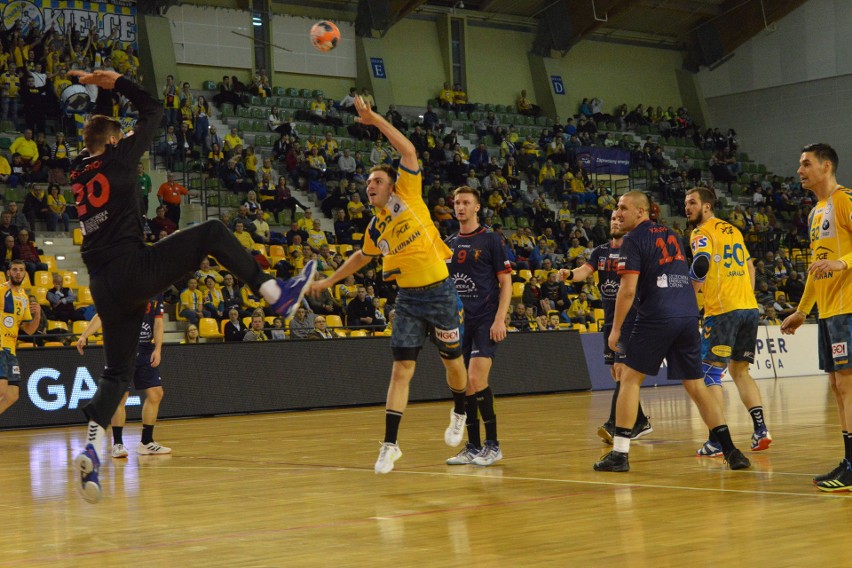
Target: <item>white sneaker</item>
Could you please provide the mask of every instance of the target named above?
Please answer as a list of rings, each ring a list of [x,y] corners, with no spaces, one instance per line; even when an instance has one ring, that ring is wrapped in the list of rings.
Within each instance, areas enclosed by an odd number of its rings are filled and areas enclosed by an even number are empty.
[[[491,441],[486,441],[483,446],[480,452],[472,461],[473,465],[485,466],[489,466],[502,459],[502,453],[498,443]]]
[[[375,464],[375,474],[386,474],[393,470],[395,461],[396,461],[403,455],[398,445],[399,444],[386,443],[382,443],[378,459]]]
[[[148,455],[167,454],[171,453],[171,448],[166,447],[159,444],[155,442],[152,442],[146,445],[139,442],[137,446],[137,453],[140,455]]]
[[[466,422],[466,414],[457,414],[451,409],[450,418],[450,424],[445,431],[444,439],[446,444],[449,446],[454,447],[458,446],[462,441]]]
[[[126,458],[128,455],[128,450],[123,444],[119,443],[120,444],[114,444],[112,448],[112,458]]]
[[[458,454],[446,460],[446,465],[465,465],[473,463],[473,459],[477,456],[480,451],[481,450],[469,442],[468,441]]]

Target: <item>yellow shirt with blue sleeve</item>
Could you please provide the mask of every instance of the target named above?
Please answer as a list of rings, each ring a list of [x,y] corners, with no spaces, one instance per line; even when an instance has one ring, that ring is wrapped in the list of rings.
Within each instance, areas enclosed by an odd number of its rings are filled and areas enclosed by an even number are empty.
[[[442,240],[432,220],[428,208],[422,198],[422,183],[420,171],[413,172],[400,165],[396,183],[385,207],[376,210],[364,236],[362,251],[367,256],[383,256],[383,279],[387,281],[395,280],[400,288],[415,288],[437,283],[449,277],[446,260],[451,258],[452,252]]]
[[[16,346],[20,325],[33,319],[30,309],[28,296],[25,290],[21,289],[13,290],[8,281],[0,285],[3,301],[2,326],[0,326],[0,348],[8,350],[12,355],[16,355]]]
[[[735,225],[718,218],[712,217],[693,230],[690,242],[694,257],[706,256],[709,261],[709,270],[702,280],[691,274],[694,280],[703,282],[702,288],[705,304],[705,316],[712,316],[736,310],[758,309],[751,283],[748,262],[751,258],[740,231]]]

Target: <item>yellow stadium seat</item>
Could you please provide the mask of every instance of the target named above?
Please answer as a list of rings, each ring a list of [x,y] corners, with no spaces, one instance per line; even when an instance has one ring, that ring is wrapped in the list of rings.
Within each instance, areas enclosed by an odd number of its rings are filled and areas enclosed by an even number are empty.
[[[36,344],[29,342],[18,342],[17,345],[17,349],[23,349],[34,348]]]
[[[83,241],[83,237],[82,232],[80,228],[74,228],[72,236],[72,240],[74,245],[78,246],[82,245]]]
[[[550,271],[540,269],[535,271],[535,275],[541,283],[542,282],[546,280],[547,280],[548,275]]]
[[[40,255],[40,260],[48,266],[47,271],[52,272],[56,270],[56,260],[55,256],[49,255]]]
[[[514,282],[512,285],[512,300],[520,300],[523,294],[525,284],[521,282]]]
[[[577,323],[573,324],[572,329],[576,330],[580,332],[586,332],[587,328],[585,324],[584,324]]]
[[[339,245],[338,246],[338,252],[344,257],[346,257],[347,253],[353,250],[353,246],[348,244],[341,244]]]
[[[588,324],[588,332],[597,332],[599,331],[597,323],[592,323]]]
[[[53,288],[53,275],[46,270],[36,270],[33,286],[41,286],[45,288]]]
[[[785,292],[782,290],[777,290],[775,293],[775,299],[777,300],[782,296],[786,296]]]
[[[518,276],[524,280],[525,281],[529,281],[533,274],[531,270],[527,269],[522,269],[518,271]]]
[[[368,332],[366,330],[360,329],[358,330],[354,330],[350,331],[349,336],[350,337],[364,337],[368,336]]]
[[[328,327],[333,328],[338,328],[343,327],[343,323],[341,317],[336,315],[326,315],[326,323]]]
[[[72,332],[76,335],[81,335],[86,328],[89,322],[80,320],[82,321],[77,321],[73,322],[72,327]]]
[[[68,324],[63,321],[49,320],[47,323],[47,330],[62,329],[60,330],[69,331]]]
[[[228,322],[230,320],[224,319],[220,321],[220,332],[224,337],[224,332],[225,326]]]
[[[223,338],[224,334],[220,332],[216,319],[212,318],[201,318],[199,322],[199,335],[203,338]]]
[[[71,288],[77,288],[78,286],[76,273],[69,271],[58,271],[62,274],[63,280],[63,286]]]
[[[35,286],[30,289],[30,293],[36,297],[38,304],[47,306],[49,303],[46,297],[46,295],[49,289],[47,287],[39,286]]]
[[[352,236],[352,240],[356,242],[363,240],[364,234],[359,232],[360,233],[353,233]]]
[[[55,341],[47,341],[49,342],[45,342],[43,346],[46,347],[62,347],[66,346],[63,343]]]
[[[286,256],[285,250],[283,246],[279,245],[269,245],[269,257],[282,257]]]
[[[94,304],[93,299],[90,288],[87,286],[79,286],[77,293],[77,299],[76,306],[88,306]]]

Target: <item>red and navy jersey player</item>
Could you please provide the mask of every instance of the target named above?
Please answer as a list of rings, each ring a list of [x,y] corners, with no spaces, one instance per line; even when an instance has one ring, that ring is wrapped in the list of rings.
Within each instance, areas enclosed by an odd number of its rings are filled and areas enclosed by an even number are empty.
[[[628,455],[631,435],[637,412],[640,386],[647,374],[656,375],[664,359],[668,362],[668,379],[681,381],[722,448],[726,461],[732,469],[746,468],[751,464],[733,444],[720,404],[708,393],[703,381],[698,324],[698,307],[689,275],[689,267],[678,236],[668,228],[649,221],[650,201],[644,193],[631,190],[620,197],[616,216],[626,234],[621,245],[618,272],[621,279],[616,302],[613,328],[608,339],[609,347],[618,351],[623,322],[634,303],[638,299],[637,314],[629,341],[626,345],[625,364],[620,377],[621,387],[617,402],[615,432],[612,451],[594,465],[596,471],[629,472]]]
[[[75,458],[74,465],[80,475],[78,488],[86,500],[96,503],[101,497],[98,473],[104,431],[125,392],[133,371],[141,327],[149,300],[196,266],[201,258],[211,255],[270,303],[274,311],[289,315],[302,298],[315,271],[315,263],[308,262],[302,274],[288,281],[277,281],[265,273],[222,222],[217,220],[205,222],[180,232],[152,246],[146,246],[138,197],[138,162],[150,146],[162,118],[162,104],[136,84],[114,71],[98,70],[90,73],[76,69],[68,74],[99,88],[94,115],[89,118],[83,130],[84,149],[72,163],[71,182],[83,234],[82,256],[90,275],[91,292],[102,324],[106,365],[95,395],[82,409],[88,420],[86,449]],[[132,134],[124,135],[120,124],[112,115],[112,93],[124,95],[140,114]]]
[[[454,210],[461,230],[446,241],[453,255],[448,261],[450,276],[453,280],[464,309],[464,325],[462,337],[462,350],[468,372],[468,382],[465,394],[465,410],[468,441],[460,452],[446,461],[450,465],[474,464],[488,466],[503,458],[497,435],[497,423],[494,408],[494,398],[488,380],[497,344],[506,337],[505,317],[511,301],[511,268],[500,236],[479,225],[477,214],[480,208],[480,199],[478,191],[467,186],[461,186],[454,191]],[[484,424],[485,440],[482,445],[479,424],[480,415]]]

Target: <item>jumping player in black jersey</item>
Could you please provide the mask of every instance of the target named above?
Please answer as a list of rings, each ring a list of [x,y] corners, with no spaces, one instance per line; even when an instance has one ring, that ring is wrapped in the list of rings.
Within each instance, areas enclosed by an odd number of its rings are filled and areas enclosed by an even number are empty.
[[[137,189],[137,163],[150,146],[162,116],[162,106],[156,99],[117,72],[100,70],[94,72],[70,71],[82,83],[99,87],[95,111],[83,129],[84,149],[73,163],[71,174],[72,188],[83,234],[82,257],[89,272],[92,295],[103,326],[105,367],[94,396],[83,409],[89,423],[85,448],[73,461],[79,475],[78,488],[86,501],[97,502],[101,496],[98,474],[104,431],[124,395],[135,365],[140,330],[148,301],[186,273],[196,268],[202,258],[212,255],[254,291],[265,298],[276,313],[288,316],[300,302],[316,271],[315,262],[307,263],[302,273],[289,281],[275,280],[264,272],[223,223],[211,220],[174,234],[150,247],[145,245]],[[140,113],[133,134],[125,137],[118,121],[112,118],[112,91],[125,96]]]
[[[631,191],[621,196],[618,203],[617,218],[627,233],[622,242],[618,270],[621,280],[616,302],[613,326],[607,342],[612,350],[625,352],[625,366],[621,374],[621,386],[616,409],[616,425],[613,450],[593,465],[596,471],[629,472],[628,454],[632,429],[636,419],[640,386],[647,374],[656,375],[664,358],[668,364],[668,380],[682,380],[687,392],[697,406],[702,417],[722,446],[725,459],[731,469],[748,468],[751,462],[733,444],[721,407],[704,386],[700,349],[699,316],[696,298],[689,275],[689,266],[682,251],[679,237],[669,229],[650,221],[649,215],[650,203],[643,192]],[[639,302],[635,321],[629,341],[621,345],[622,326],[637,297]]]
[[[567,281],[582,282],[597,270],[602,304],[604,312],[604,323],[602,331],[604,338],[604,362],[608,366],[616,385],[613,393],[609,418],[598,430],[598,434],[605,443],[612,444],[614,439],[616,405],[620,388],[620,374],[624,364],[624,353],[612,350],[606,342],[611,331],[614,317],[616,299],[620,283],[617,267],[620,256],[620,247],[625,233],[613,210],[610,223],[611,242],[601,244],[593,250],[589,260],[581,266],[573,270],[563,269],[559,270],[559,279]],[[640,402],[638,408],[637,418],[632,430],[630,439],[637,439],[654,432],[649,419],[644,413]],[[622,324],[622,336],[625,340],[629,340],[636,314],[635,302]]]
[[[448,266],[464,308],[464,328],[462,347],[468,374],[465,404],[468,441],[460,452],[446,461],[448,465],[472,464],[483,466],[491,465],[503,458],[497,435],[497,424],[494,409],[494,398],[488,380],[497,344],[506,337],[505,317],[511,302],[511,270],[501,237],[479,225],[477,214],[480,209],[480,196],[478,190],[462,185],[454,191],[454,210],[460,225],[460,232],[446,240],[453,254]],[[484,444],[480,443],[479,415],[483,420],[486,435]]]

